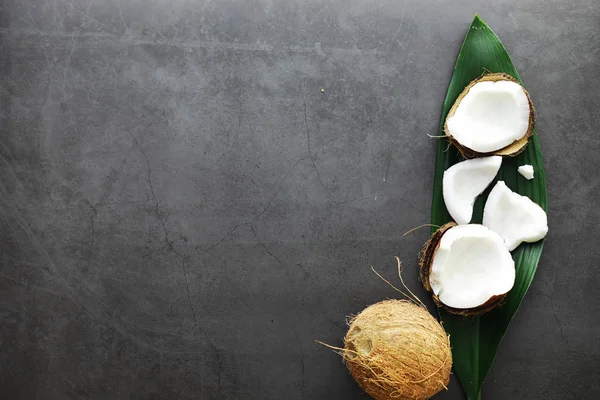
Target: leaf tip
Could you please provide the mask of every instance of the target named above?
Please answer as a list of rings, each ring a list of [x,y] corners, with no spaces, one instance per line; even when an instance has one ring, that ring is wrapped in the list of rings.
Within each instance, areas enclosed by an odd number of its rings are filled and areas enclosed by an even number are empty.
[[[471,27],[479,27],[486,28],[488,27],[484,20],[480,17],[478,13],[476,13],[474,17],[472,22]]]

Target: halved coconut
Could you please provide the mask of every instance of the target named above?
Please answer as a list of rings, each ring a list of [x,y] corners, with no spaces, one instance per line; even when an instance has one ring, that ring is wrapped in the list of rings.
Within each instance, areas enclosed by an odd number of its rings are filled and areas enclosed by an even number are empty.
[[[457,225],[450,223],[443,226],[433,234],[423,250],[420,262],[420,278],[426,290],[432,292],[434,301],[452,313],[463,315],[472,315],[484,313],[497,306],[514,285],[515,277],[515,264],[501,236],[480,224]]]
[[[449,112],[444,127],[445,133],[465,158],[472,158],[487,155],[513,156],[519,154],[526,146],[529,138],[533,133],[535,118],[534,108],[528,93],[512,76],[502,73],[492,73],[480,77],[471,82],[459,96]]]
[[[496,232],[503,237],[509,250],[513,250],[523,242],[535,242],[540,240],[545,237],[548,231],[547,218],[546,212],[537,204],[527,197],[514,192],[502,181],[498,181],[490,193],[484,207],[483,220],[483,225]]]
[[[446,207],[454,220],[459,224],[467,224],[471,221],[475,200],[488,186],[492,181],[496,175],[502,163],[502,157],[498,156],[490,156],[460,162],[452,166],[444,172],[443,179],[443,196]]]

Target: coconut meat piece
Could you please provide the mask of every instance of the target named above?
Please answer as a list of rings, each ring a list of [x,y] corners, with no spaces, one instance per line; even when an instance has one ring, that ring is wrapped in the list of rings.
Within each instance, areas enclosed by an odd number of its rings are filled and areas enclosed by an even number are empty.
[[[444,172],[443,179],[443,196],[446,207],[450,214],[457,224],[468,224],[471,220],[475,201],[478,195],[482,193],[492,181],[496,175],[502,163],[502,157],[498,156],[491,156],[462,161],[452,166]]]
[[[546,212],[537,204],[527,197],[514,192],[502,181],[498,181],[490,193],[484,207],[483,221],[483,225],[496,232],[503,237],[509,250],[513,250],[523,242],[535,242],[545,237],[548,231],[547,218]]]
[[[460,309],[474,308],[484,304],[493,297],[505,294],[513,287],[515,278],[515,267],[514,262],[501,236],[482,225],[474,224],[456,226],[447,230],[440,239],[439,245],[434,254],[429,275],[429,282],[433,292],[443,304],[449,307]]]
[[[446,120],[447,127],[451,136],[463,146],[480,153],[490,153],[501,149],[524,137],[527,133],[529,127],[530,111],[530,105],[526,92],[519,84],[511,81],[502,80],[497,82],[487,81],[476,83],[469,91],[460,102],[454,114]]]
[[[517,169],[520,174],[528,180],[530,180],[534,178],[534,169],[532,165],[530,165],[526,164],[521,166]]]

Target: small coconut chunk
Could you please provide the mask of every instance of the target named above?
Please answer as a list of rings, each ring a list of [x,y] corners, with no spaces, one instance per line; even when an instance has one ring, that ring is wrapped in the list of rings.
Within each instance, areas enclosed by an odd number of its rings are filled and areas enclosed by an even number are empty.
[[[482,193],[492,181],[496,175],[502,163],[502,157],[498,156],[492,156],[462,161],[452,166],[444,172],[443,181],[443,199],[450,214],[457,224],[468,224],[471,220],[475,201],[478,195]]]
[[[439,245],[434,255],[429,276],[429,281],[432,291],[444,305],[457,309],[466,309],[478,307],[485,304],[496,296],[504,295],[513,287],[515,278],[515,269],[514,262],[501,236],[484,226],[476,224],[454,226],[446,231],[440,240]]]
[[[491,191],[484,207],[483,221],[483,225],[496,232],[503,237],[509,250],[513,250],[523,242],[535,242],[545,237],[548,231],[547,216],[544,210],[537,204],[527,197],[514,192],[506,186],[503,181],[499,181]]]
[[[523,165],[519,167],[518,168],[518,172],[524,177],[528,180],[530,180],[534,178],[534,169],[532,165]]]
[[[484,81],[476,83],[460,101],[454,114],[447,119],[446,123],[450,135],[463,146],[476,152],[483,153],[490,153],[501,149],[524,137],[528,133],[531,109],[528,97],[524,89],[518,83],[507,80],[494,81]]]

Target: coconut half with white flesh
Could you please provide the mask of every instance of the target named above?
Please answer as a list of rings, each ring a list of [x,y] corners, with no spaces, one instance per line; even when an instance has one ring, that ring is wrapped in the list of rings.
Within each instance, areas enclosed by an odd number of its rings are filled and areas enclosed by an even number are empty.
[[[502,162],[502,157],[498,156],[491,156],[468,160],[455,164],[445,171],[443,177],[443,196],[446,207],[454,220],[459,224],[467,224],[472,220],[473,208],[476,199],[488,186],[497,174]]]
[[[527,242],[531,243],[536,242],[544,238],[548,232],[547,217],[546,212],[537,204],[527,197],[514,192],[502,181],[498,181],[490,193],[484,207],[483,220],[483,225],[496,232],[505,239],[506,245],[511,251],[515,249],[523,242]]]
[[[444,127],[445,134],[465,158],[473,158],[488,155],[513,156],[524,150],[533,131],[535,120],[534,108],[528,93],[512,76],[502,73],[493,73],[481,76],[470,83],[458,97],[448,114]]]
[[[478,224],[458,225],[450,223],[443,226],[433,234],[423,250],[420,262],[420,278],[426,290],[430,291],[435,302],[452,313],[463,315],[476,315],[489,311],[498,305],[514,285],[515,277],[515,264],[501,236],[484,226]]]

